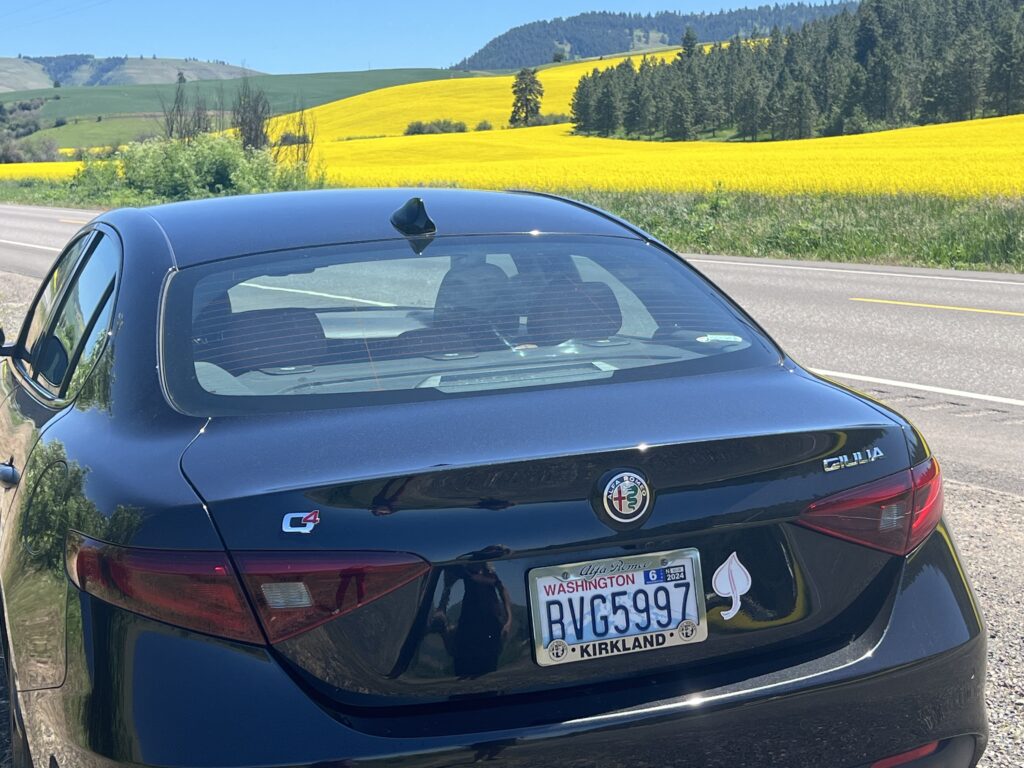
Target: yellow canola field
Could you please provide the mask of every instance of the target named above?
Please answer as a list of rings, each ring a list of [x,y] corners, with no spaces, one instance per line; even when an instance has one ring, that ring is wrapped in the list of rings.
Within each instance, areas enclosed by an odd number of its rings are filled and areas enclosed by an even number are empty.
[[[799,192],[930,194],[957,196],[1024,196],[1024,115],[911,128],[863,135],[784,142],[644,142],[573,136],[568,125],[503,130],[511,103],[512,75],[414,83],[370,92],[311,109],[317,129],[314,159],[323,164],[330,184],[345,186],[449,185],[492,188],[706,191],[718,186],[731,190],[775,194]],[[578,78],[596,66],[613,67],[626,57],[553,66],[538,73],[545,87],[544,113],[566,112]],[[496,127],[492,131],[402,137],[408,122],[439,118],[465,121],[470,128],[485,118]],[[70,162],[0,165],[0,178],[69,178],[81,165]],[[666,50],[653,55],[671,60],[678,50]],[[277,131],[287,128],[288,116],[277,119]]]
[[[1024,121],[1024,115],[841,137],[782,142],[736,143],[714,142],[644,142],[573,136],[566,125],[485,132],[331,141],[321,131],[316,147],[331,184],[347,186],[453,185],[484,188],[579,189],[685,191],[709,190],[718,185],[730,190],[781,194],[797,192],[876,193],[916,193],[949,196],[1021,196],[1024,192]]]
[[[418,120],[448,119],[465,122],[471,131],[482,120],[488,120],[496,129],[507,125],[510,117],[514,76],[508,75],[426,81],[372,91],[312,108],[306,112],[314,119],[318,136],[332,139],[402,135],[409,123]],[[572,94],[580,78],[595,68],[610,68],[629,58],[638,66],[643,56],[638,54],[630,57],[618,57],[559,65],[540,70],[538,76],[544,88],[541,111],[545,114],[569,113]],[[288,129],[288,115],[274,121],[271,128],[272,135]],[[679,49],[667,49],[647,56],[667,60],[675,59]]]
[[[82,162],[37,162],[35,163],[0,164],[0,180],[40,179],[51,180],[61,180],[70,179],[82,166]]]

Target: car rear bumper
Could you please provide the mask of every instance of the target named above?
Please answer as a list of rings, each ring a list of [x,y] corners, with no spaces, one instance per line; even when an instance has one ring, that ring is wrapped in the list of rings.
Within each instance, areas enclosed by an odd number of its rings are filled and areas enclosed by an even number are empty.
[[[417,737],[389,735],[386,721],[372,731],[318,703],[266,650],[207,638],[127,614],[87,598],[81,601],[84,640],[69,643],[67,680],[62,688],[20,694],[36,765],[46,765],[52,754],[60,767],[109,768],[116,766],[315,766],[370,765],[430,768],[486,760],[501,766],[585,765],[594,766],[737,768],[857,768],[935,740],[944,741],[937,753],[906,768],[968,768],[981,756],[987,732],[984,698],[985,636],[982,621],[944,524],[907,562],[888,611],[871,630],[840,650],[805,663],[724,686],[621,710],[610,695],[604,713],[578,720],[562,701],[545,726],[482,732],[473,727],[473,709],[466,709],[464,730],[423,728]],[[537,708],[553,706],[538,698]]]

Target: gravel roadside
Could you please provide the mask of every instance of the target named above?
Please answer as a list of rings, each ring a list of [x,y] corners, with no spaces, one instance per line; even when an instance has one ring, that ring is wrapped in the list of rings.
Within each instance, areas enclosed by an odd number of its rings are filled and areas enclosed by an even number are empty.
[[[1021,526],[1024,516],[1024,497],[994,491],[954,480],[946,479],[945,518],[952,532],[984,615],[988,632],[988,678],[986,690],[990,728],[989,747],[978,768],[1019,768],[1024,765],[1024,635],[1021,624],[1024,613],[1024,533]]]
[[[979,486],[946,478],[946,521],[953,531],[987,623],[989,663],[987,693],[991,734],[988,750],[978,768],[1019,768],[1024,765],[1024,634],[1021,627],[1024,607],[1024,497],[990,490]],[[11,338],[16,334],[25,310],[34,296],[38,283],[36,279],[0,272],[0,325]],[[0,768],[8,765],[6,723],[6,689],[4,685],[0,698]]]
[[[8,340],[14,339],[18,334],[24,314],[35,295],[40,282],[38,279],[10,273],[0,272],[0,326],[4,331]]]

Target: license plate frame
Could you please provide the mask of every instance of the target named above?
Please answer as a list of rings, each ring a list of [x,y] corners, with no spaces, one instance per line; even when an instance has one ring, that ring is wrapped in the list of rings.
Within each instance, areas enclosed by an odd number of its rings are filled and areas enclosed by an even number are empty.
[[[699,550],[693,547],[671,550],[620,557],[603,558],[535,568],[528,571],[527,580],[531,610],[531,629],[536,664],[544,667],[703,642],[709,637]],[[636,592],[645,593],[647,611],[641,610]],[[603,604],[590,600],[596,595],[603,595]],[[606,630],[603,636],[594,627],[595,623]],[[655,591],[660,587],[669,594],[666,601],[663,593]],[[624,618],[621,610],[624,606],[629,618]],[[612,592],[620,594],[617,600],[612,600]],[[624,624],[627,630],[613,633]],[[641,623],[646,623],[649,629],[641,629]],[[557,612],[551,602],[559,603]],[[668,612],[661,607],[667,602]]]

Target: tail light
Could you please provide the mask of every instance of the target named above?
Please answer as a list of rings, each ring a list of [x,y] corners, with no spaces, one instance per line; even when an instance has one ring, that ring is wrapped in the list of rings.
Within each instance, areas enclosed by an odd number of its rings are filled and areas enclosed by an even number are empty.
[[[67,543],[67,565],[70,578],[79,589],[120,608],[187,629],[248,643],[280,642],[372,602],[417,579],[429,570],[428,563],[412,555],[397,553],[358,552],[238,552],[234,557],[242,578],[241,583],[226,553],[118,547],[71,531]],[[259,617],[255,616],[241,586],[244,581]]]
[[[810,505],[797,522],[802,525],[840,538],[899,555],[905,555],[918,546],[934,529],[942,516],[943,498],[942,479],[938,462],[931,458],[913,468],[822,499]]]
[[[933,754],[938,750],[938,741],[934,741],[912,750],[877,761],[871,765],[871,768],[896,768]]]
[[[410,554],[374,552],[333,552],[283,553],[245,552],[234,555],[242,577],[255,605],[264,630],[271,643],[279,642],[311,629],[380,598],[419,578],[430,568],[426,562]]]
[[[73,532],[68,535],[67,556],[68,574],[78,588],[112,605],[178,626],[210,634],[251,643],[263,643],[264,639],[225,553],[127,548],[104,543]]]

